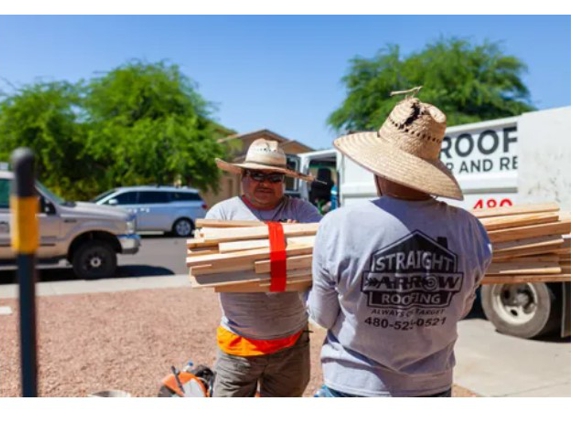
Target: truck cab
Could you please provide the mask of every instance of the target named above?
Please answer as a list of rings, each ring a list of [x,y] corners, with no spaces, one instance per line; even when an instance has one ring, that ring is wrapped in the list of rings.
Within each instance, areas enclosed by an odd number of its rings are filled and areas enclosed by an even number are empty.
[[[134,254],[138,252],[141,243],[140,238],[135,232],[135,216],[127,212],[110,206],[98,205],[86,202],[73,202],[60,198],[36,180],[35,186],[39,201],[37,217],[39,221],[39,246],[36,252],[37,261],[40,266],[46,264],[56,264],[65,259],[71,264],[76,277],[83,279],[105,278],[113,276],[117,267],[117,254]],[[12,216],[9,204],[10,188],[14,174],[6,170],[0,170],[0,270],[16,268],[16,253],[11,247],[11,234]]]
[[[452,172],[461,186],[464,196],[463,202],[439,197],[443,202],[470,210],[542,202],[557,202],[563,211],[570,211],[571,107],[553,109],[533,112],[513,117],[457,126],[449,127],[442,144],[441,159]],[[483,310],[487,317],[500,332],[524,338],[536,337],[559,330],[563,337],[570,336],[570,303],[571,291],[569,282],[525,283],[517,285],[485,285],[480,290],[480,297]],[[328,167],[334,176],[338,189],[338,205],[347,206],[358,201],[377,198],[377,193],[373,174],[333,149],[299,154],[301,171],[310,172],[321,167]],[[312,186],[303,182],[300,186],[300,197],[310,200],[312,193]]]

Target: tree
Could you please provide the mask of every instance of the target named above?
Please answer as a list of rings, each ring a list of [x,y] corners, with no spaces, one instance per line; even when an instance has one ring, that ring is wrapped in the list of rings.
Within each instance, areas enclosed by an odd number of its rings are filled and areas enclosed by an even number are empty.
[[[329,116],[327,124],[339,132],[370,130],[378,130],[398,100],[389,96],[390,92],[403,90],[418,86],[424,86],[417,96],[423,101],[434,104],[447,114],[449,126],[512,116],[533,110],[528,89],[520,78],[521,74],[527,70],[525,64],[515,57],[503,54],[499,44],[486,41],[480,45],[473,45],[467,40],[454,38],[440,40],[428,46],[422,51],[401,59],[399,47],[392,44],[379,51],[373,59],[352,58],[350,71],[341,79],[346,86],[348,94],[342,105]]]
[[[88,81],[75,84],[64,82],[36,83],[15,89],[14,93],[2,96],[0,103],[0,161],[8,161],[13,150],[20,146],[29,146],[36,153],[38,178],[58,194],[68,199],[88,199],[115,186],[142,184],[171,184],[179,182],[205,190],[217,190],[220,173],[215,164],[215,157],[226,158],[228,153],[226,145],[216,141],[232,132],[211,119],[213,107],[198,94],[194,83],[179,71],[178,66],[162,63],[149,64],[134,61]]]
[[[91,160],[85,154],[83,142],[84,128],[80,120],[79,109],[80,98],[78,86],[65,82],[53,82],[47,83],[39,82],[15,90],[11,95],[4,94],[0,106],[0,161],[8,161],[13,150],[21,146],[27,146],[35,152],[36,160],[36,171],[38,178],[60,195],[75,195],[95,187],[94,182],[90,175]]]
[[[214,157],[224,157],[226,152],[224,146],[216,141],[221,128],[209,118],[213,107],[198,94],[192,81],[180,72],[177,65],[168,66],[164,63],[150,64],[135,61],[113,70],[102,77],[94,79],[87,85],[84,106],[88,116],[87,151],[98,163],[100,174],[107,186],[134,184],[172,184],[180,177],[185,183],[201,189],[217,189],[219,174],[214,161]]]

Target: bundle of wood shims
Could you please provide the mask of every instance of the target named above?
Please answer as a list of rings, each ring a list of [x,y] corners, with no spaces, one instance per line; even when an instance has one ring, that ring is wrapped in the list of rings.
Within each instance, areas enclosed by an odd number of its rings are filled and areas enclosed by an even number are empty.
[[[485,209],[472,211],[480,220],[488,232],[493,248],[493,260],[481,284],[540,282],[566,282],[571,280],[571,216],[561,212],[557,204],[549,203]],[[189,269],[192,287],[212,287],[218,292],[269,292],[271,283],[271,271],[269,229],[265,223],[257,221],[228,221],[203,219],[196,222],[195,238],[187,240],[188,252],[186,262]],[[318,223],[284,223],[283,227],[285,240],[287,280],[286,291],[306,290],[311,284],[312,252]]]
[[[197,228],[194,238],[187,240],[188,252],[186,262],[190,270],[190,279],[193,287],[213,287],[216,292],[269,292],[271,284],[271,270],[269,230],[265,223],[257,221],[228,221],[199,219],[196,223]],[[285,291],[298,291],[308,289],[311,284],[311,275],[312,253],[318,223],[286,223],[282,225],[284,234],[286,255],[286,271],[287,279]]]
[[[561,212],[558,204],[553,203],[494,208],[481,210],[474,210],[473,214],[480,219],[487,231],[493,247],[493,260],[481,284],[541,282],[571,282],[571,220],[569,214]]]

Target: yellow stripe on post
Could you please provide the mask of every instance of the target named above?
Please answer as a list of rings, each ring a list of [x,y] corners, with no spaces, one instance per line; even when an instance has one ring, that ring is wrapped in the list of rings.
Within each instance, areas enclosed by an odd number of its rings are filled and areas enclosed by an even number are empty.
[[[10,196],[10,205],[12,216],[12,233],[11,238],[13,250],[18,253],[29,254],[35,253],[38,248],[39,242],[39,226],[37,216],[37,212],[39,208],[39,201],[38,197],[22,197]]]

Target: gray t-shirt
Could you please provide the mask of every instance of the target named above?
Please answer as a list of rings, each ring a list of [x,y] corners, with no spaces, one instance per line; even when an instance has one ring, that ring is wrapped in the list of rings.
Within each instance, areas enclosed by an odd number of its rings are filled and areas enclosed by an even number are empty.
[[[297,292],[284,292],[282,293],[220,293],[219,297],[222,313],[221,325],[228,330],[243,337],[255,339],[276,339],[286,337],[296,333],[306,326],[308,318],[302,296]],[[251,208],[238,196],[221,202],[213,206],[206,215],[206,219],[277,221],[291,219],[301,223],[319,222],[322,217],[315,206],[304,200],[286,197],[275,209],[262,211]]]
[[[471,309],[477,287],[491,261],[491,245],[486,231],[478,219],[465,210],[431,199],[423,201],[405,201],[387,197],[343,207],[328,214],[323,218],[316,236],[313,257],[313,286],[308,296],[308,307],[311,319],[329,330],[321,354],[324,379],[327,386],[345,393],[364,396],[413,396],[439,393],[451,387],[455,362],[454,345],[457,338],[457,324]]]

